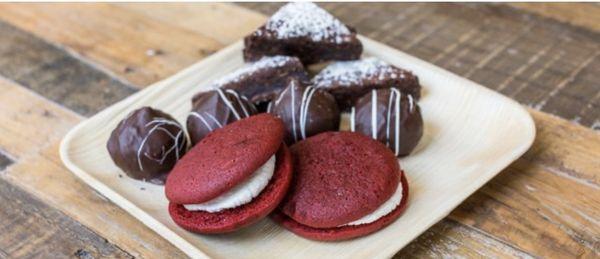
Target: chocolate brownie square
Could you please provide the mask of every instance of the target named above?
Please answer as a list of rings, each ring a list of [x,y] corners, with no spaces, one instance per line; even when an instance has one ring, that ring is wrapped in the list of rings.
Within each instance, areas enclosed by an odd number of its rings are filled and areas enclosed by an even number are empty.
[[[341,109],[347,111],[354,102],[360,97],[373,89],[389,88],[392,87],[399,89],[403,94],[410,94],[416,99],[420,98],[420,93],[421,87],[417,76],[406,70],[396,67],[374,57],[364,59],[355,61],[342,61],[329,64],[311,80],[312,85],[317,88],[324,89],[334,95]]]
[[[354,60],[360,58],[363,49],[354,28],[347,26],[327,12],[316,5],[308,2],[288,3],[280,9],[263,25],[244,39],[245,47],[243,52],[245,61],[252,61],[257,60],[264,56],[280,55],[297,56],[305,65],[334,60]]]
[[[219,79],[213,83],[213,87],[217,88],[232,89],[246,98],[256,105],[266,104],[277,96],[281,90],[287,86],[287,79],[294,78],[305,84],[308,83],[309,79],[303,65],[298,58],[287,56],[273,56],[271,57],[265,57],[254,63],[250,63],[243,67]]]

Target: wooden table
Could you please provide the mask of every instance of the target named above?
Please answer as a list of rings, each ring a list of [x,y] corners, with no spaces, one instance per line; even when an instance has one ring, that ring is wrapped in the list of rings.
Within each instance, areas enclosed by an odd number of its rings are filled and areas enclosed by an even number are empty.
[[[276,6],[271,4],[170,4],[166,5],[148,4],[0,4],[0,257],[184,257],[183,253],[77,179],[63,167],[57,153],[58,144],[63,135],[78,122],[147,85],[166,77],[239,39],[261,24]],[[322,4],[330,11],[368,36],[438,65],[511,97],[528,106],[537,126],[537,139],[530,150],[441,221],[400,252],[396,257],[429,257],[452,256],[480,257],[497,256],[542,257],[600,257],[600,71],[600,6],[596,4],[521,4],[503,5],[427,4],[372,4]]]

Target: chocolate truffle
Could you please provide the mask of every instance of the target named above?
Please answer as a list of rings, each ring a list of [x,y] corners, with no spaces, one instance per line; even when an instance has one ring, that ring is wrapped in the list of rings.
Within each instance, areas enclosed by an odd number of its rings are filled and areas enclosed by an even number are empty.
[[[396,156],[406,156],[416,147],[423,134],[423,121],[421,116],[420,109],[413,97],[410,95],[403,94],[398,90],[394,88],[371,90],[371,92],[358,99],[351,111],[350,122],[351,130],[362,133],[375,139],[386,145],[394,152]]]
[[[348,110],[353,103],[359,98],[373,89],[379,89],[392,87],[397,88],[404,94],[411,94],[414,98],[419,99],[421,87],[418,78],[410,72],[396,67],[374,57],[368,58],[356,61],[336,62],[329,65],[320,72],[312,79],[312,83],[316,88],[325,89],[334,95],[340,106],[343,110]]]
[[[231,89],[236,91],[243,96],[249,99],[252,103],[256,104],[267,103],[276,97],[279,92],[285,87],[288,78],[295,78],[302,82],[308,83],[309,79],[304,67],[298,58],[286,56],[275,56],[271,57],[265,57],[256,62],[249,64],[221,78],[213,83],[213,87],[218,88]]]
[[[295,2],[287,4],[281,8],[263,25],[244,39],[245,46],[243,54],[246,61],[257,60],[264,56],[284,55],[297,56],[306,65],[332,60],[354,60],[359,58],[362,52],[362,45],[357,36],[356,30],[344,24],[325,10],[310,2]]]
[[[150,182],[156,184],[164,184],[167,175],[179,159],[185,154],[187,147],[187,137],[181,125],[168,114],[161,111],[148,107],[143,107],[132,112],[123,120],[118,125],[112,132],[107,143],[107,148],[112,159],[118,167],[122,169],[126,174],[132,178]]]
[[[253,104],[248,101],[244,96],[240,96],[236,91],[230,89],[228,90],[218,89],[199,93],[192,98],[192,109],[187,118],[187,128],[192,144],[194,145],[215,129],[220,128],[230,123],[257,113],[256,109]]]
[[[270,113],[274,114],[283,120],[286,127],[286,135],[284,139],[286,143],[290,145],[298,141],[319,133],[327,131],[334,131],[338,130],[340,118],[340,113],[335,100],[332,95],[326,92],[309,86],[305,87],[295,79],[290,79],[287,86],[280,94],[277,99],[270,104],[268,110]]]

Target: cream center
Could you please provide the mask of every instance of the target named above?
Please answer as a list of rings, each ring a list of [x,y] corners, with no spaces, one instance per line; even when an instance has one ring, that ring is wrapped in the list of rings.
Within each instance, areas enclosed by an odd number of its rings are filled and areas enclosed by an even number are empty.
[[[218,212],[223,210],[237,207],[246,204],[259,195],[268,184],[274,173],[276,160],[275,155],[272,155],[266,163],[253,173],[251,177],[236,186],[227,192],[213,199],[203,203],[197,204],[186,204],[182,205],[188,210],[195,211]]]
[[[402,199],[403,195],[403,187],[400,182],[394,194],[389,199],[373,212],[359,219],[346,224],[340,226],[348,226],[348,225],[352,226],[357,225],[368,224],[374,222],[384,216],[392,212],[400,203]]]

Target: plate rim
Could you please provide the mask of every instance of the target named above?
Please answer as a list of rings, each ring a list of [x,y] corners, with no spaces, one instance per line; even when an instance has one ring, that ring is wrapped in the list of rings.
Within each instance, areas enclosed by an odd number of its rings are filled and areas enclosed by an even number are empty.
[[[162,85],[169,85],[205,64],[228,54],[242,46],[244,41],[240,40],[160,81],[156,82],[133,94],[105,108],[99,112],[77,124],[61,140],[59,148],[59,155],[65,167],[90,187],[108,198],[111,202],[124,210],[147,227],[192,258],[211,258],[206,253],[182,237],[129,200],[81,168],[70,158],[69,149],[74,138],[80,134],[81,129],[94,120],[105,116],[118,107],[124,107],[155,91],[162,90]],[[364,46],[369,45],[381,49],[379,52],[389,52],[406,56],[418,62],[426,63],[434,73],[439,73],[459,78],[469,83],[470,87],[476,87],[480,90],[485,91],[503,99],[507,104],[515,107],[526,124],[522,127],[529,129],[525,133],[528,140],[512,150],[512,156],[505,161],[492,168],[495,173],[477,183],[469,185],[469,190],[459,197],[461,201],[455,206],[449,207],[445,213],[440,213],[438,217],[418,234],[419,235],[444,218],[453,210],[461,204],[466,198],[474,193],[525,153],[532,145],[536,136],[536,129],[534,121],[529,112],[519,103],[499,93],[429,62],[396,49],[383,43],[358,35]],[[390,256],[404,247],[390,247],[385,249],[392,252],[386,255]]]

